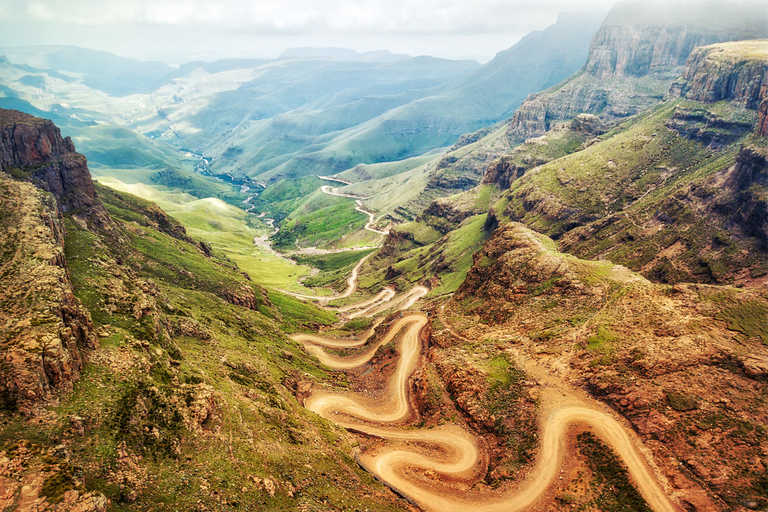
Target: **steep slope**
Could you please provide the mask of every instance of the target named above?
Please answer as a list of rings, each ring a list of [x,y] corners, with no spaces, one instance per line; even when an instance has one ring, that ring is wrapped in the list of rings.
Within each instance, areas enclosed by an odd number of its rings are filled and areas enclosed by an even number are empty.
[[[765,507],[762,452],[765,441],[763,426],[768,419],[761,395],[766,391],[768,325],[765,321],[768,303],[765,291],[696,285],[656,286],[638,275],[606,261],[585,261],[557,251],[555,242],[514,222],[498,229],[473,259],[473,265],[462,285],[433,322],[433,342],[439,347],[470,350],[477,343],[490,359],[509,352],[530,361],[606,403],[626,418],[654,453],[656,462],[669,481],[675,495],[689,510],[725,510],[751,502],[750,508]],[[572,496],[570,503],[585,503],[573,471],[560,488]],[[477,410],[475,401],[466,397],[465,411]],[[719,457],[720,450],[734,455],[727,458]]]
[[[95,191],[83,155],[76,153],[71,138],[62,139],[59,129],[50,121],[42,122],[38,119],[20,112],[3,110],[1,119],[2,131],[0,135],[2,143],[2,159],[0,159],[0,171],[18,178],[28,178],[40,188],[54,195],[62,211],[89,209],[96,205]]]
[[[604,257],[641,271],[647,276],[666,281],[736,282],[759,285],[753,278],[766,275],[766,227],[764,218],[766,186],[765,138],[758,133],[758,106],[766,94],[768,47],[765,41],[706,46],[690,57],[684,79],[672,87],[673,93],[702,98],[711,102],[674,99],[602,136],[602,140],[575,154],[534,169],[513,182],[491,214],[504,219],[519,220],[561,241],[561,247],[582,257]],[[720,91],[714,95],[700,84]]]
[[[667,92],[672,81],[682,72],[682,68],[694,47],[725,41],[764,38],[767,34],[768,19],[761,2],[630,2],[617,3],[606,18],[591,44],[589,57],[582,72],[549,90],[531,95],[511,119],[507,134],[510,139],[518,142],[541,135],[558,122],[572,118],[579,113],[597,114],[605,121],[614,121],[643,111],[660,101]]]
[[[284,333],[335,323],[335,315],[256,285],[232,263],[188,236],[183,228],[155,205],[126,194],[91,185],[90,206],[62,211],[57,203],[73,206],[66,184],[57,196],[39,189],[47,185],[41,169],[58,170],[62,154],[50,150],[44,158],[41,148],[64,148],[64,161],[82,161],[48,121],[13,112],[0,111],[1,134],[22,132],[36,144],[24,145],[3,139],[0,162],[15,162],[0,174],[3,303],[0,390],[0,481],[2,510],[96,511],[134,509],[206,509],[244,506],[280,510],[318,510],[352,503],[375,510],[402,510],[393,495],[375,482],[348,457],[351,439],[345,432],[306,412],[292,395],[311,382],[330,377],[325,371]],[[77,165],[77,179],[91,181],[86,165]]]
[[[692,53],[684,74],[670,88],[669,98],[654,109],[612,126],[606,126],[595,116],[584,114],[506,152],[487,166],[482,185],[503,190],[499,200],[488,210],[484,228],[487,235],[507,221],[519,221],[558,240],[561,249],[587,259],[606,258],[625,265],[656,281],[677,283],[691,281],[761,286],[767,275],[765,204],[766,188],[765,135],[761,134],[761,115],[757,107],[765,101],[767,46],[764,40],[720,44],[699,48]],[[450,231],[468,217],[485,213],[472,206],[477,190],[466,196],[459,195],[432,203],[414,223],[396,228],[380,255],[387,266],[408,259],[443,236],[453,236]],[[438,274],[424,266],[430,259],[421,257],[415,277],[426,278]],[[439,259],[440,268],[456,268],[457,261]],[[481,154],[471,152],[464,158],[479,158]],[[686,97],[716,100],[706,103]],[[414,244],[403,240],[421,240]]]
[[[83,368],[89,352],[98,346],[95,330],[89,314],[74,295],[68,266],[64,254],[64,228],[54,200],[30,184],[11,181],[2,174],[2,200],[4,205],[2,246],[3,250],[2,273],[2,350],[0,385],[0,401],[4,410],[24,410],[42,401],[49,400],[61,392],[71,391]]]
[[[381,281],[404,280],[429,282],[433,289],[432,296],[453,293],[463,280],[471,265],[471,254],[479,249],[500,222],[493,205],[499,200],[501,192],[531,169],[583,149],[596,142],[606,129],[595,116],[583,114],[570,122],[560,125],[542,137],[530,140],[514,148],[503,151],[503,129],[497,130],[495,138],[490,134],[477,141],[458,147],[441,160],[449,172],[455,171],[456,167],[476,169],[485,161],[482,183],[468,191],[437,199],[424,206],[425,201],[432,198],[428,190],[419,195],[420,213],[411,221],[395,226],[385,241],[383,249],[371,258],[369,267],[364,267],[364,274],[372,269],[374,277],[364,282],[377,283]],[[376,197],[364,203],[375,204]],[[458,157],[455,161],[448,160],[451,156]],[[355,190],[352,186],[342,190]],[[503,152],[504,156],[498,157],[498,152]]]

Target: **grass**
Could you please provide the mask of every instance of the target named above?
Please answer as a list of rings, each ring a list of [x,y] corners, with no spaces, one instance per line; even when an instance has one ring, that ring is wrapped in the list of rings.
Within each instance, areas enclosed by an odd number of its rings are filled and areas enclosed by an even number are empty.
[[[683,412],[691,411],[697,409],[698,405],[698,400],[693,396],[685,393],[668,391],[666,395],[669,406],[676,411]]]
[[[350,265],[354,266],[362,258],[376,250],[375,248],[371,248],[358,251],[346,251],[342,252],[318,255],[297,255],[295,258],[298,263],[317,268],[323,271],[334,271],[348,268]]]
[[[504,354],[499,354],[485,362],[482,366],[488,373],[487,380],[489,386],[485,396],[485,405],[490,413],[494,415],[497,419],[494,426],[496,433],[506,440],[506,444],[513,454],[511,462],[512,468],[516,469],[532,460],[537,446],[535,420],[533,416],[528,417],[511,415],[511,411],[521,408],[521,403],[526,401],[524,389],[520,383],[527,378],[524,370],[519,368]]]
[[[292,213],[293,219],[289,219],[281,225],[281,230],[271,238],[275,247],[279,249],[290,249],[303,246],[325,247],[363,227],[368,220],[367,216],[356,211],[354,200],[336,197],[332,199],[340,199],[335,204],[302,214]]]
[[[319,503],[341,509],[354,505],[376,510],[397,510],[399,505],[365,492],[382,488],[347,455],[353,450],[344,431],[306,411],[288,389],[296,379],[327,380],[331,375],[285,335],[285,331],[308,330],[336,323],[335,315],[276,292],[261,296],[261,287],[248,281],[224,256],[205,257],[193,244],[154,229],[146,202],[120,192],[122,199],[102,194],[117,224],[106,233],[93,233],[66,217],[66,253],[75,294],[90,312],[96,327],[108,331],[101,339],[100,356],[86,365],[71,394],[63,396],[54,408],[57,420],[31,428],[18,426],[10,414],[0,427],[0,446],[13,458],[11,447],[26,443],[33,447],[33,465],[65,437],[68,441],[69,465],[57,463],[43,485],[43,493],[55,502],[79,480],[82,491],[102,491],[111,501],[112,510],[162,510],[228,507],[248,509],[290,510]],[[257,311],[236,306],[220,297],[222,290],[249,285],[257,297]],[[270,478],[278,488],[274,497],[253,482],[253,478]],[[76,417],[86,433],[82,436],[71,434],[71,420]],[[198,334],[188,329],[181,334],[178,325],[196,325]],[[138,303],[147,304],[142,316],[133,314]],[[327,262],[332,268],[347,262],[333,257]],[[126,466],[119,453],[128,453],[133,462]],[[367,328],[366,319],[351,327]]]
[[[602,511],[611,512],[650,512],[651,510],[643,499],[641,495],[632,485],[626,468],[606,444],[602,442],[590,432],[583,432],[577,436],[578,449],[584,455],[593,474],[593,481],[597,488],[597,496],[588,504]]]
[[[310,270],[308,266],[296,264],[262,247],[254,245],[254,238],[258,236],[267,236],[272,230],[255,216],[215,198],[198,199],[188,194],[176,191],[164,191],[154,186],[143,184],[127,184],[115,179],[103,180],[103,183],[114,189],[132,194],[157,203],[186,228],[188,234],[210,244],[217,253],[224,255],[237,264],[238,268],[247,272],[257,284],[294,291],[302,290],[297,283],[298,279],[309,274]],[[122,213],[125,220],[137,221],[127,213]]]
[[[322,255],[306,256],[296,256],[296,259],[299,263],[317,268],[322,271],[318,274],[308,278],[303,281],[304,286],[314,287],[333,288],[339,291],[346,289],[347,284],[347,280],[353,268],[363,258],[377,249],[373,248],[359,251],[347,251]]]
[[[722,320],[726,321],[730,330],[737,331],[750,338],[760,338],[763,344],[768,344],[768,304],[758,301],[748,301],[743,303],[735,304],[724,309],[718,316]]]

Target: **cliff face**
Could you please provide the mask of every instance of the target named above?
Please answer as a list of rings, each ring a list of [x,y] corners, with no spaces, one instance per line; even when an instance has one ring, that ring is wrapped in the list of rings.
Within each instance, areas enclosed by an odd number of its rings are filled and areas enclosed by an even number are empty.
[[[619,119],[646,110],[661,100],[695,47],[719,42],[765,37],[768,23],[762,3],[686,2],[653,3],[625,2],[615,5],[591,43],[590,54],[582,73],[552,89],[529,96],[512,118],[507,133],[509,140],[518,142],[541,135],[555,125],[580,113],[595,114],[608,121]]]
[[[97,220],[100,225],[108,224],[109,218],[96,196],[85,157],[77,153],[71,140],[62,138],[59,130],[52,122],[11,110],[0,110],[0,201],[4,213],[0,218],[0,264],[3,270],[0,274],[0,348],[0,408],[25,410],[55,398],[61,392],[68,391],[79,377],[86,358],[86,350],[96,348],[97,341],[90,315],[74,295],[64,251],[64,228],[60,211],[79,213],[82,219]]]
[[[732,101],[752,110],[756,110],[768,92],[768,40],[745,41],[716,44],[695,49],[688,60],[682,78],[670,87],[670,97],[681,97],[710,103],[725,100]]]
[[[585,68],[587,73],[601,79],[612,77],[637,77],[646,75],[657,70],[684,65],[688,56],[695,47],[718,41],[715,35],[693,31],[684,26],[665,27],[660,25],[643,27],[613,24],[609,18],[592,41],[590,55]]]
[[[97,204],[95,191],[87,165],[85,157],[75,151],[74,145],[69,137],[62,138],[60,131],[52,122],[13,110],[0,110],[0,170],[17,178],[28,179],[42,189],[55,195],[61,212],[90,208]]]
[[[0,262],[3,270],[0,279],[0,368],[0,409],[25,409],[49,400],[60,392],[71,390],[73,382],[79,378],[85,359],[84,350],[96,348],[97,340],[89,314],[74,295],[64,255],[64,229],[54,199],[28,183],[12,181],[4,178],[0,182],[0,201],[4,213],[0,222],[0,236],[2,251]]]

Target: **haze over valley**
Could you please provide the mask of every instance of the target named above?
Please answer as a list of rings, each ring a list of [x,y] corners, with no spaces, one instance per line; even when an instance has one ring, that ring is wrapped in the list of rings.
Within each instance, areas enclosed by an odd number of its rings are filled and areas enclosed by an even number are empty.
[[[743,511],[768,509],[768,15],[762,2],[718,0],[532,5],[507,2],[391,4],[298,3],[290,13],[268,2],[181,5],[137,2],[0,2],[0,297],[0,511],[215,510],[566,510]]]

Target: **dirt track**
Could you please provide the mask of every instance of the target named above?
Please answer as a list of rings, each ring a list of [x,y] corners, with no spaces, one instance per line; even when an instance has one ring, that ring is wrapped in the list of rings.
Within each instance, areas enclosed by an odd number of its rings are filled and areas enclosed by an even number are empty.
[[[317,300],[323,305],[329,303],[327,302],[333,299],[344,298],[351,296],[357,289],[357,280],[360,269],[370,255],[370,253],[362,258],[354,267],[347,281],[347,287],[343,293],[329,296],[320,296],[308,295],[291,292],[284,290],[278,290],[282,293],[306,300]]]
[[[389,342],[407,326],[399,345],[400,358],[398,366],[387,387],[387,399],[373,401],[356,393],[315,392],[304,401],[307,408],[347,428],[391,440],[386,446],[356,455],[360,464],[382,481],[425,510],[445,512],[462,511],[483,512],[522,511],[536,503],[548,490],[556,478],[564,457],[566,432],[576,424],[585,425],[613,448],[627,466],[634,482],[652,509],[658,512],[682,510],[670,500],[644,455],[641,442],[631,431],[598,404],[554,378],[531,362],[526,369],[545,382],[541,395],[542,407],[540,434],[541,445],[535,466],[527,478],[514,488],[504,487],[496,491],[460,491],[456,485],[446,485],[424,477],[425,472],[436,473],[453,481],[460,479],[470,486],[486,472],[486,461],[475,437],[458,426],[442,426],[430,429],[405,430],[389,424],[405,420],[411,415],[407,393],[407,382],[418,361],[421,351],[419,331],[429,321],[423,314],[410,314],[395,322],[386,337],[362,355],[347,359],[329,355],[317,345],[336,346],[351,346],[349,341],[333,341],[318,336],[300,335],[293,337],[303,343],[328,366],[339,369],[351,368],[368,362],[378,347]],[[405,293],[386,304],[368,301],[358,315],[372,316],[382,308],[389,308],[402,301],[401,309],[408,308],[425,293],[425,289]]]

